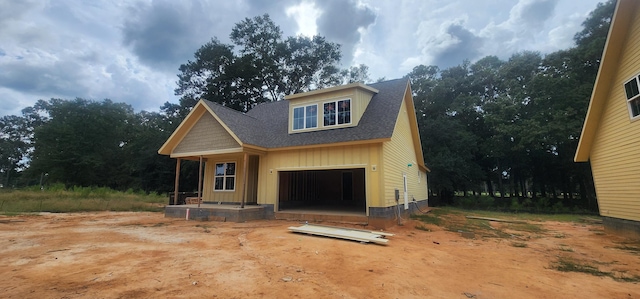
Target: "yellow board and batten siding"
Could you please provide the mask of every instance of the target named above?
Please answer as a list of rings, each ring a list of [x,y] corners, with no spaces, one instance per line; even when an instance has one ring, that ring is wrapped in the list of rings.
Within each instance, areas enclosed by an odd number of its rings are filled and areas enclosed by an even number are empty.
[[[608,96],[592,146],[590,156],[591,165],[598,198],[599,209],[602,216],[640,221],[640,145],[640,119],[630,120],[624,88],[624,83],[640,73],[640,13],[636,12],[620,54],[616,70]]]
[[[243,167],[244,154],[215,155],[215,156],[206,157],[206,160],[203,183],[203,200],[213,202],[229,202],[240,203],[242,200],[242,189],[244,176]],[[235,186],[234,191],[220,190],[214,190],[215,165],[218,163],[228,163],[232,162],[236,163]]]
[[[404,203],[404,174],[407,178],[408,200],[411,202],[414,197],[417,200],[423,200],[427,199],[427,185],[426,172],[419,168],[422,157],[418,157],[415,150],[416,146],[415,141],[412,135],[412,127],[410,119],[410,113],[412,113],[412,109],[407,109],[408,95],[405,95],[405,99],[402,103],[391,141],[383,143],[384,192],[383,194],[385,207],[395,205],[395,190],[398,189],[400,193],[400,203]]]
[[[322,170],[337,169],[348,169],[365,168],[366,197],[368,206],[379,206],[380,176],[377,168],[380,164],[381,148],[380,142],[370,144],[360,144],[333,146],[275,151],[270,151],[260,159],[258,182],[258,203],[273,204],[278,204],[278,171],[287,171]],[[376,169],[372,169],[373,164]]]

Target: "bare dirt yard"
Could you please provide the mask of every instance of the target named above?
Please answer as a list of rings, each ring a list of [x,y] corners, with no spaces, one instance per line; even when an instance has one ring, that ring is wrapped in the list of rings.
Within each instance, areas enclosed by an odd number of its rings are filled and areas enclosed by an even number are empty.
[[[640,257],[637,243],[604,234],[601,224],[558,222],[534,223],[541,228],[527,233],[509,233],[505,223],[490,222],[491,229],[506,231],[508,236],[463,238],[460,233],[412,220],[386,231],[394,234],[386,246],[292,233],[286,229],[299,223],[275,220],[238,223],[202,222],[165,218],[162,213],[101,212],[94,213],[0,216],[0,297],[7,298],[368,298],[640,298]],[[558,269],[572,270],[581,272],[563,272]]]

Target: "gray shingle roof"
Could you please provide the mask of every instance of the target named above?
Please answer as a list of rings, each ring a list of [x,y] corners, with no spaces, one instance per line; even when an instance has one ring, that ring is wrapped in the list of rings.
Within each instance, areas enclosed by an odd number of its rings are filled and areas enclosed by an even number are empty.
[[[269,148],[311,145],[378,139],[391,137],[409,79],[402,78],[367,85],[380,91],[373,96],[358,125],[354,127],[289,134],[288,129],[288,109],[290,101],[286,100],[261,104],[246,113],[242,113],[209,101],[203,100],[243,143]]]

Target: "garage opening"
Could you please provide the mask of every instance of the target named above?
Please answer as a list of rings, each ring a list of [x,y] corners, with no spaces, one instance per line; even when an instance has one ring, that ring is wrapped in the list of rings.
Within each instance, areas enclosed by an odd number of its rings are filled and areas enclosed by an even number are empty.
[[[324,170],[292,171],[279,171],[279,210],[301,210],[326,211],[340,211],[349,212],[366,213],[365,176],[365,168],[358,168],[354,169]]]

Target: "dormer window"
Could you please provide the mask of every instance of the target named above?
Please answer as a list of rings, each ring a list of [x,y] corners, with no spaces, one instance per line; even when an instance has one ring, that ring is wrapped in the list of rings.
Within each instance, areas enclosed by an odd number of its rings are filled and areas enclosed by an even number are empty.
[[[293,130],[297,130],[313,128],[317,128],[317,117],[318,119],[317,110],[317,105],[315,104],[313,105],[309,105],[301,107],[295,107],[293,110]]]
[[[358,125],[371,100],[378,90],[365,85],[361,83],[352,83],[352,84],[311,91],[285,96],[285,100],[289,100],[288,111],[288,133],[292,134],[326,130],[340,129],[359,126]]]
[[[329,126],[336,125],[347,124],[351,123],[351,100],[346,98],[345,100],[341,100],[329,102],[325,102],[323,105],[324,109],[324,126]]]

